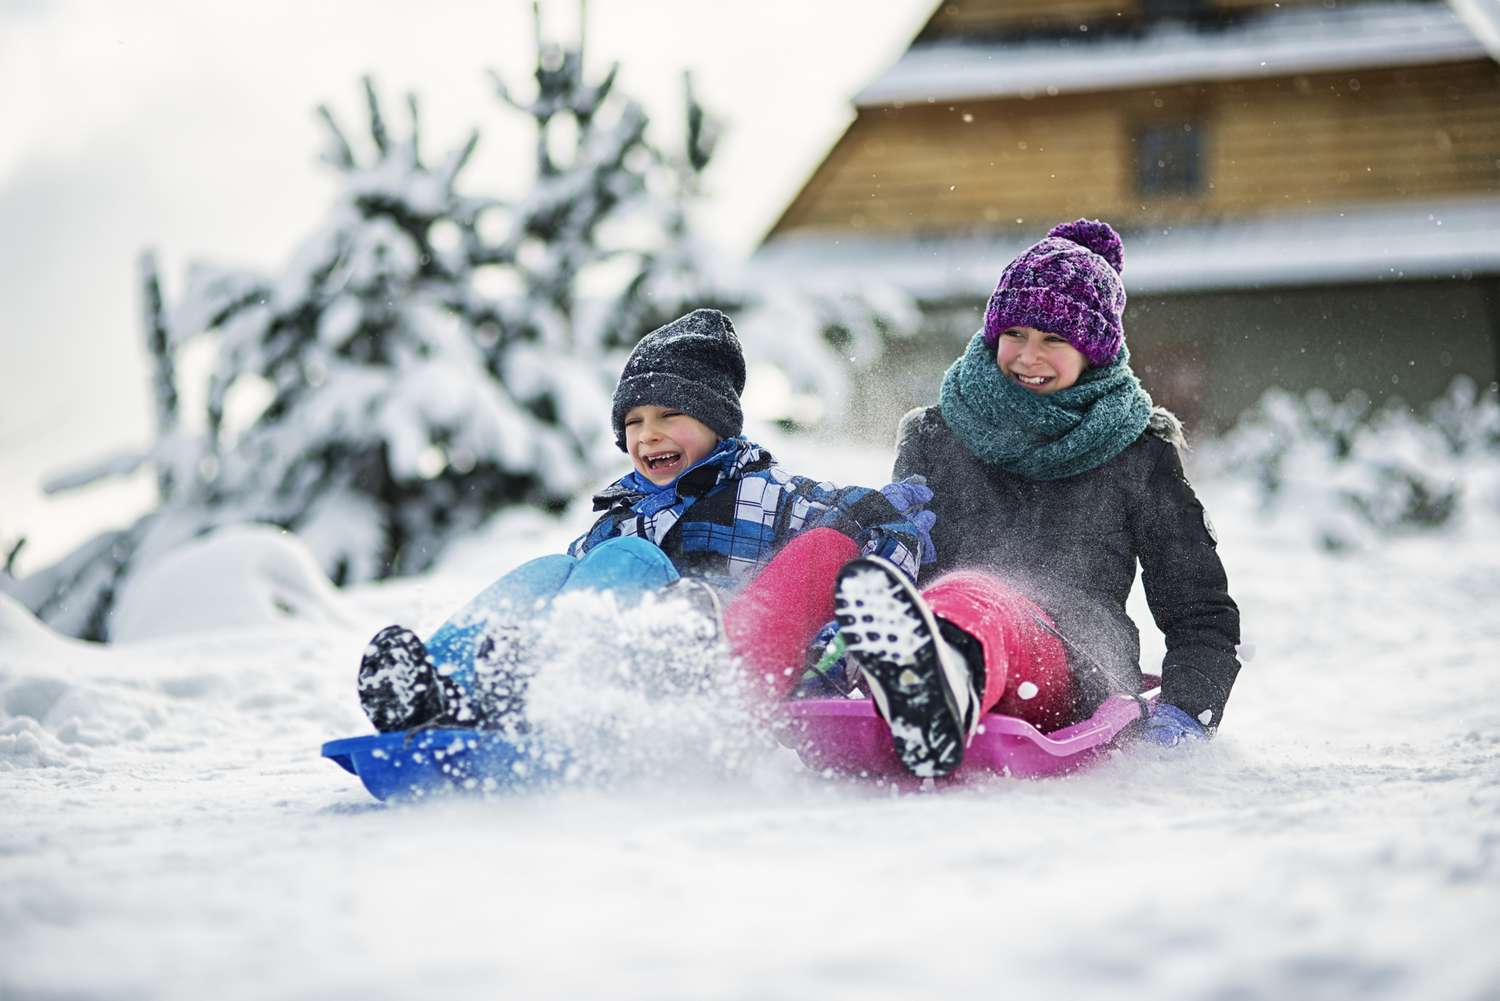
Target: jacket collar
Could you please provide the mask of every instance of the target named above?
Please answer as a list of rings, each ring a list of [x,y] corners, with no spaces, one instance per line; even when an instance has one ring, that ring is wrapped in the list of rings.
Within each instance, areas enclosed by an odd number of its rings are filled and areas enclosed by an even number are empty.
[[[661,502],[652,506],[666,507],[680,498],[698,498],[721,482],[770,465],[773,459],[762,447],[741,436],[721,440],[715,449],[668,484],[657,486],[635,470],[593,495],[593,511],[604,511],[621,505],[634,506],[649,497]]]

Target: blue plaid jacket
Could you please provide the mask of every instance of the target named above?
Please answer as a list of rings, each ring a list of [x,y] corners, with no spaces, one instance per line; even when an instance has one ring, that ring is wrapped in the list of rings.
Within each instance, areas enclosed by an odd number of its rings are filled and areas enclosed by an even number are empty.
[[[634,471],[594,496],[594,510],[604,512],[590,530],[571,544],[568,553],[578,558],[607,539],[635,534],[659,545],[683,576],[702,577],[719,586],[738,587],[767,562],[795,534],[812,528],[831,527],[853,540],[864,554],[885,556],[915,579],[921,546],[916,528],[877,490],[861,487],[840,487],[786,472],[763,447],[740,437],[722,440],[714,451],[666,487],[658,488]]]

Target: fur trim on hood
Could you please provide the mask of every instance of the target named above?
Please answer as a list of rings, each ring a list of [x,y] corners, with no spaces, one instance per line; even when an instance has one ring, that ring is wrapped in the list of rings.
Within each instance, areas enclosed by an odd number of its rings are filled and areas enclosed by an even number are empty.
[[[1173,445],[1180,451],[1188,449],[1184,428],[1181,422],[1172,412],[1161,406],[1153,406],[1148,422],[1147,430]]]

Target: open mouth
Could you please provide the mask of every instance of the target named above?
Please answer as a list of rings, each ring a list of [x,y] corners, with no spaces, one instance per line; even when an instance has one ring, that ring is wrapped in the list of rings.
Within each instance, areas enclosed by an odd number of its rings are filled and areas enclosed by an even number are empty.
[[[1034,389],[1044,387],[1053,380],[1053,376],[1037,376],[1023,375],[1019,373],[1013,373],[1014,379],[1023,386]]]
[[[648,471],[664,471],[674,467],[681,461],[682,453],[672,451],[642,455]]]

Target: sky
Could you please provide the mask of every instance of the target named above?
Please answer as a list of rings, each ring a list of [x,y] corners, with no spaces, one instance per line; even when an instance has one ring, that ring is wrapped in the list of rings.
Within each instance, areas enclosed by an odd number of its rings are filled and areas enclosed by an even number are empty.
[[[0,548],[27,534],[22,571],[35,570],[107,521],[119,521],[150,500],[144,481],[45,500],[38,486],[51,473],[145,443],[150,432],[150,403],[135,276],[138,256],[147,247],[157,250],[171,297],[195,258],[274,268],[323,216],[332,193],[331,172],[315,161],[321,133],[312,109],[327,101],[350,132],[363,127],[360,75],[373,73],[391,106],[409,89],[423,102],[425,145],[430,157],[479,126],[483,144],[465,176],[491,190],[520,190],[531,166],[529,138],[492,96],[486,71],[493,66],[522,94],[529,81],[533,32],[529,0],[412,4],[386,0],[261,0],[253,4],[189,0],[0,0],[0,320]],[[620,86],[655,111],[657,129],[677,123],[682,70],[692,70],[699,95],[728,129],[707,179],[710,191],[700,217],[706,235],[734,253],[750,250],[852,118],[850,96],[900,54],[933,7],[932,0],[735,0],[596,0],[587,6],[590,65],[621,61]],[[554,1],[543,13],[551,35],[570,39],[578,22],[576,3]]]

